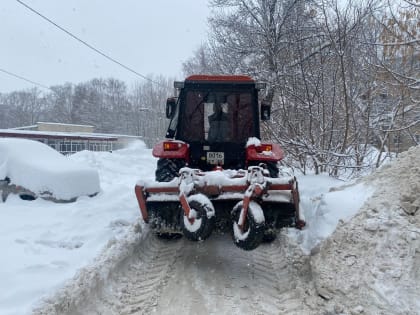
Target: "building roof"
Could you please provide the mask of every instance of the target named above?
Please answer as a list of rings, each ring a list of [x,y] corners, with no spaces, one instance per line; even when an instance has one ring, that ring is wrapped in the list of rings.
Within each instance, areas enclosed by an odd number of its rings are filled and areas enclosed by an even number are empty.
[[[67,126],[82,127],[89,127],[94,128],[94,126],[92,125],[73,124],[62,123],[48,122],[37,122],[37,125],[35,126],[38,126],[38,124],[49,125]]]
[[[0,137],[7,137],[30,138],[28,139],[35,138],[60,139],[75,140],[85,140],[108,141],[117,141],[118,137],[114,135],[96,134],[92,133],[72,132],[63,132],[41,131],[20,130],[12,129],[0,129]]]

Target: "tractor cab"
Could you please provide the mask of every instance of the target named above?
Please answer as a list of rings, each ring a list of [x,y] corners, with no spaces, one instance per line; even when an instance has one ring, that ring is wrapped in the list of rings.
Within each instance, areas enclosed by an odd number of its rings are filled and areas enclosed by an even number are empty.
[[[189,144],[189,152],[188,163],[191,167],[195,167],[205,171],[212,169],[216,166],[221,166],[226,169],[245,169],[246,153],[246,144],[249,138],[260,138],[259,119],[260,107],[259,109],[258,94],[259,90],[265,87],[265,84],[257,83],[248,76],[213,76],[195,75],[187,78],[182,82],[175,82],[175,86],[179,92],[178,97],[169,99],[167,103],[167,116],[172,119],[167,132],[167,137]],[[269,107],[262,108],[262,119],[269,119]]]

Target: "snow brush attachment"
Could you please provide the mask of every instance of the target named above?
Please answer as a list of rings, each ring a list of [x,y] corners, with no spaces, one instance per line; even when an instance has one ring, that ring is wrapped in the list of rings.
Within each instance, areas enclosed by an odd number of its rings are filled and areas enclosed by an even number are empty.
[[[180,169],[179,176],[168,182],[138,182],[135,188],[136,195],[143,220],[155,231],[159,234],[166,233],[182,234],[189,240],[198,241],[207,239],[216,227],[222,231],[231,230],[235,246],[245,250],[252,250],[258,247],[261,242],[274,239],[282,227],[292,227],[300,229],[305,226],[305,221],[299,210],[299,194],[297,181],[294,177],[278,178],[269,177],[261,166],[252,166],[246,170],[224,170],[220,169],[204,172],[199,170],[186,167]]]

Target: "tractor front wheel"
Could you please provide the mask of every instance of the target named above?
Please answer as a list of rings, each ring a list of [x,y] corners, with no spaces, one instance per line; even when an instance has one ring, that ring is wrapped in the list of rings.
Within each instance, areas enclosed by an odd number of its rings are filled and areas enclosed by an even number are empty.
[[[155,178],[157,182],[168,182],[172,180],[174,178],[178,176],[178,173],[181,168],[185,166],[185,161],[181,159],[174,159],[160,158],[157,163],[157,168],[155,174]]]
[[[273,178],[278,178],[279,176],[279,169],[277,163],[278,162],[267,162],[265,163],[270,174],[270,177]]]
[[[240,248],[246,250],[252,250],[258,247],[261,243],[264,237],[265,223],[263,212],[260,206],[256,202],[252,201],[249,204],[247,213],[244,224],[241,228],[238,223],[243,209],[243,202],[241,201],[234,207],[232,211],[233,229],[233,237],[235,245]]]

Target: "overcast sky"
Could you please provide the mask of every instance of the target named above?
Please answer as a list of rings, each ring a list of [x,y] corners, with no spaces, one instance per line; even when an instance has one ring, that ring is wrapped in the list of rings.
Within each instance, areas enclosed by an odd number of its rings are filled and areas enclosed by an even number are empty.
[[[194,50],[207,39],[207,19],[210,11],[206,0],[29,0],[21,0],[28,5],[52,20],[75,35],[121,63],[146,76],[152,74],[181,79],[182,62],[192,56]],[[97,77],[113,77],[123,80],[130,86],[134,82],[142,79],[91,50],[26,8],[15,0],[0,0],[0,68],[48,86],[62,84],[66,82],[78,83]],[[0,93],[33,87],[30,83],[25,82],[0,72]]]

